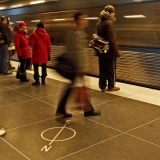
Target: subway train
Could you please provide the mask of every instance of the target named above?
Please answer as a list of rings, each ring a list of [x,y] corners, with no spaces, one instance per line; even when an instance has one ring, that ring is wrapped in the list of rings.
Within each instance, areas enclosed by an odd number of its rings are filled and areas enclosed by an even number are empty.
[[[116,21],[115,25],[117,34],[117,38],[119,49],[122,55],[119,59],[117,70],[117,81],[143,86],[156,89],[160,89],[160,14],[160,1],[149,1],[136,0],[128,2],[122,0],[120,4],[116,0],[112,0],[109,4],[114,5],[116,12]],[[36,28],[36,24],[41,21],[45,24],[45,28],[51,37],[52,47],[51,61],[48,63],[48,67],[54,68],[56,61],[56,57],[61,54],[65,53],[65,48],[64,44],[65,40],[65,35],[74,27],[73,18],[74,13],[80,10],[87,12],[89,21],[89,25],[86,29],[88,36],[88,41],[91,39],[92,35],[96,30],[96,24],[100,13],[107,4],[103,2],[95,4],[93,0],[83,6],[80,2],[75,2],[69,8],[69,4],[61,5],[60,6],[60,2],[53,2],[47,3],[37,9],[37,5],[32,7],[26,7],[19,9],[5,11],[1,12],[9,16],[11,20],[10,25],[12,27],[18,24],[19,21],[26,21],[29,33],[29,34]],[[93,49],[88,48],[85,55],[85,69],[88,74],[89,75],[98,77],[99,68],[98,67],[98,58],[95,54]],[[51,3],[56,5],[58,7],[50,7]],[[61,3],[65,3],[62,0]]]

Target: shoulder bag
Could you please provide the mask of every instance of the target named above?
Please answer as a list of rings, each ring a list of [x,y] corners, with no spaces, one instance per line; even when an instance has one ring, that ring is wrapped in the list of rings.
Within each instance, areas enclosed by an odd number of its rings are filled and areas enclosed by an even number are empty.
[[[103,53],[108,53],[109,49],[109,42],[103,38],[97,35],[98,34],[93,34],[92,37],[91,41],[89,43],[89,47],[93,48],[94,49],[100,53],[100,54]]]
[[[72,80],[75,74],[75,68],[72,62],[64,55],[59,55],[61,56],[57,57],[57,62],[55,66],[55,70],[62,76],[65,78],[70,79],[68,80]]]

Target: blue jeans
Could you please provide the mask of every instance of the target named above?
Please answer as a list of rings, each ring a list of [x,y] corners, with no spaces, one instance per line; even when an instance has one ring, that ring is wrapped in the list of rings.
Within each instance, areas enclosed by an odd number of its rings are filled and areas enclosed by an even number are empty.
[[[1,44],[0,47],[0,73],[8,73],[8,64],[9,58],[8,49],[8,45],[6,44]]]

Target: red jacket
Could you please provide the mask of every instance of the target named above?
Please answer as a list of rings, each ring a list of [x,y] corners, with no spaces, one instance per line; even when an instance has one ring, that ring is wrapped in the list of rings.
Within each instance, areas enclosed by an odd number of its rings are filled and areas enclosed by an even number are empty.
[[[42,28],[37,28],[32,34],[29,40],[29,45],[32,46],[33,46],[32,53],[32,62],[33,64],[46,63],[48,62],[48,57],[50,56],[51,52],[51,44],[49,34]]]
[[[28,43],[28,39],[27,35],[23,34],[25,33],[16,32],[15,36],[14,34],[14,40],[15,46],[17,53],[18,58],[20,56],[22,56],[22,59],[26,59],[31,57],[31,55],[30,48]]]

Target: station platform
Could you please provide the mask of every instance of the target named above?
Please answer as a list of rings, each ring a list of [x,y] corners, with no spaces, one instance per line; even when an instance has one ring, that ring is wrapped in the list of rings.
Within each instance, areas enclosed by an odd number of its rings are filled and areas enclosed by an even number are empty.
[[[75,105],[74,100],[74,90],[67,104],[68,111],[72,113],[74,117],[67,119],[55,118],[55,112],[59,98],[63,92],[63,86],[69,81],[60,76],[53,69],[48,69],[48,75],[46,81],[46,85],[34,86],[30,85],[34,82],[33,75],[33,71],[27,71],[27,74],[30,81],[26,83],[22,83],[17,79],[15,78],[16,70],[13,70],[13,75],[0,75],[0,128],[5,128],[6,134],[0,137],[0,160],[85,160],[160,160],[160,91],[152,89],[131,85],[117,82],[116,86],[121,87],[120,91],[102,93],[98,87],[98,79],[93,77],[85,77],[86,84],[90,89],[91,101],[95,109],[101,110],[102,115],[93,117],[83,117],[83,111],[74,110]],[[17,62],[12,61],[12,65],[16,67],[18,66]]]

